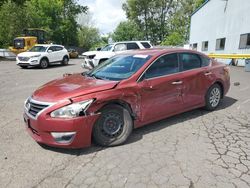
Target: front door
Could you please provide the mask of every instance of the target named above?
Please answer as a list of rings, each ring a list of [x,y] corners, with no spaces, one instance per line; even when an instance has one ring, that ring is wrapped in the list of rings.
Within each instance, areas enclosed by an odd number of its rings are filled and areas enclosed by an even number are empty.
[[[49,62],[55,62],[56,60],[56,50],[55,46],[51,46],[48,50],[48,56]]]
[[[182,87],[183,81],[179,77],[179,69],[178,56],[175,52],[174,54],[170,54],[162,56],[155,61],[147,70],[144,74],[139,84],[141,99],[141,116],[142,114],[141,120],[148,123],[157,120],[161,119],[179,111],[182,107]]]

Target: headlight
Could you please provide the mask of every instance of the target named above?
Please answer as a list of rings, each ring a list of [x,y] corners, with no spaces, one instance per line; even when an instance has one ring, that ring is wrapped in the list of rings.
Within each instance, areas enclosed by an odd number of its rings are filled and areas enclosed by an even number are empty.
[[[95,99],[90,99],[92,100],[88,100],[77,103],[74,103],[70,105],[63,107],[52,112],[50,113],[51,117],[56,118],[72,118],[77,117],[84,114],[88,108],[94,100]]]
[[[37,55],[36,55],[29,57],[32,58],[36,58],[41,56],[41,54]]]

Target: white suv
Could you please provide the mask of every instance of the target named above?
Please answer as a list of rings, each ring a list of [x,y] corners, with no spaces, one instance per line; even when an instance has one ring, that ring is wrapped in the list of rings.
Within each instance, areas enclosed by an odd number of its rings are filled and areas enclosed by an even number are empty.
[[[84,58],[82,65],[83,68],[91,69],[120,52],[127,50],[132,50],[141,49],[152,48],[152,46],[149,41],[127,41],[125,42],[118,42],[111,44],[108,45],[104,47],[98,51],[89,51],[82,54]]]
[[[59,45],[55,45],[49,44],[51,45],[36,45],[29,50],[29,51],[18,54],[16,58],[16,64],[21,67],[23,68],[27,68],[29,66],[39,66],[42,68],[47,68],[50,64],[59,62],[64,65],[67,65],[69,61],[69,56],[68,52],[64,47],[64,46]]]

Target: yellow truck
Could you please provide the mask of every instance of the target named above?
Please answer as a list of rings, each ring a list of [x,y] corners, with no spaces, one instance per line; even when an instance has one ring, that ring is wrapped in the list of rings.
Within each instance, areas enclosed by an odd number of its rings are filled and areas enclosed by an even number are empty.
[[[41,29],[34,28],[24,29],[24,36],[16,37],[13,41],[13,46],[9,47],[10,51],[11,51],[16,54],[18,54],[27,51],[33,47],[34,45],[39,44],[43,44],[47,43],[46,36],[47,32],[45,30]]]

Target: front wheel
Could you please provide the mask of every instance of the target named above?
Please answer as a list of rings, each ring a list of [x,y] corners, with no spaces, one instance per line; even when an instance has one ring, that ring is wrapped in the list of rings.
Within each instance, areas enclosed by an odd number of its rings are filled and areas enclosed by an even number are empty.
[[[101,59],[98,64],[99,65],[105,62],[107,60],[105,59]]]
[[[49,64],[48,60],[44,58],[45,59],[42,59],[40,63],[40,67],[43,69],[48,68]]]
[[[218,106],[220,102],[222,95],[222,89],[220,85],[216,84],[215,84],[211,86],[207,92],[205,100],[206,100],[206,102],[205,109],[211,111],[215,110]]]
[[[118,105],[109,105],[102,110],[99,118],[95,124],[94,127],[93,131],[93,135],[94,141],[98,144],[102,146],[114,146],[122,144],[127,140],[132,131],[133,127],[133,121],[130,114],[127,109],[124,108]]]

